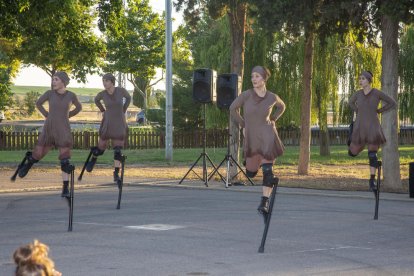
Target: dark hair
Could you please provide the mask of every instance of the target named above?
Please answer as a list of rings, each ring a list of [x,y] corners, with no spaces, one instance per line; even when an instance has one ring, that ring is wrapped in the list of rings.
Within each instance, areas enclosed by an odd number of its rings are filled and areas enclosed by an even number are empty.
[[[373,76],[372,72],[368,71],[364,71],[360,74],[362,75],[370,82],[368,83],[372,83]]]
[[[108,80],[112,82],[114,85],[115,83],[115,81],[116,79],[114,75],[110,73],[107,73],[103,75],[102,78],[104,80]]]

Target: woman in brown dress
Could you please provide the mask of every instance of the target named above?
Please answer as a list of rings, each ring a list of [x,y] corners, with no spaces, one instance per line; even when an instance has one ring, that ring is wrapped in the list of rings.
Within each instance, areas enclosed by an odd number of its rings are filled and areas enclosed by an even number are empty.
[[[59,159],[61,164],[62,178],[63,180],[62,197],[69,197],[68,182],[69,184],[70,165],[71,149],[73,145],[73,140],[70,127],[69,118],[74,116],[80,112],[82,107],[76,96],[73,92],[66,90],[66,87],[69,83],[69,76],[64,72],[57,72],[53,75],[52,82],[52,90],[48,90],[37,100],[36,105],[38,109],[46,119],[37,143],[33,152],[28,152],[27,162],[18,169],[18,174],[21,178],[26,176],[32,165],[40,160],[54,147],[58,148],[59,152]],[[43,106],[44,102],[48,102],[48,112]],[[72,110],[69,110],[73,104],[76,107]]]
[[[283,113],[285,109],[285,104],[277,95],[271,92],[266,89],[266,82],[270,76],[269,70],[262,66],[256,66],[252,69],[251,78],[253,88],[241,93],[230,106],[230,113],[232,118],[243,128],[244,140],[244,154],[246,161],[246,174],[250,177],[254,177],[257,173],[260,167],[262,167],[263,175],[263,195],[258,210],[261,213],[267,213],[269,206],[269,199],[273,186],[278,181],[274,175],[272,170],[274,161],[277,157],[282,155],[284,151],[284,146],[279,137],[276,127],[276,122]],[[240,114],[239,109],[243,107],[243,118]],[[275,106],[277,109],[272,113]]]
[[[370,175],[369,186],[371,191],[376,191],[375,171],[378,166],[378,162],[377,153],[381,145],[386,142],[379,120],[378,115],[379,114],[396,107],[396,102],[389,96],[377,89],[371,87],[372,80],[373,76],[371,72],[367,71],[363,71],[359,78],[359,83],[362,89],[357,91],[350,97],[349,102],[350,107],[356,114],[356,118],[353,127],[351,138],[351,142],[349,146],[348,154],[353,157],[357,156],[364,148],[367,144],[370,170]],[[380,101],[382,101],[382,107],[378,108]]]
[[[107,147],[107,143],[111,138],[114,151],[114,182],[118,182],[122,155],[121,151],[123,147],[127,133],[127,125],[125,117],[125,113],[131,101],[131,97],[125,88],[115,87],[115,77],[109,73],[104,75],[102,79],[105,90],[101,91],[95,98],[95,104],[103,114],[103,118],[100,127],[98,145],[91,149],[93,155],[86,167],[87,172],[91,172],[97,160],[98,156],[102,155]],[[101,101],[105,103],[105,108],[102,104]]]

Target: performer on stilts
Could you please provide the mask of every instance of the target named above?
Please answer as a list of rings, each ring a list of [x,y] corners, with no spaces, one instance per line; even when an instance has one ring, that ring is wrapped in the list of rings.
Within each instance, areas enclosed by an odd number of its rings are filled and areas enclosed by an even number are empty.
[[[378,114],[382,113],[396,107],[396,101],[381,91],[371,86],[373,77],[372,73],[368,71],[363,71],[359,77],[359,83],[362,89],[357,91],[350,97],[349,102],[350,107],[356,114],[356,118],[353,124],[353,130],[350,138],[348,152],[349,156],[354,157],[358,155],[364,148],[366,144],[368,148],[369,170],[370,170],[369,189],[374,192],[377,190],[375,172],[378,167],[378,162],[377,153],[381,145],[385,143],[386,139],[382,130],[378,116]],[[382,101],[382,107],[378,108],[380,101]]]
[[[33,164],[38,162],[54,147],[58,148],[62,174],[63,184],[61,197],[70,197],[69,187],[69,176],[71,171],[70,167],[71,150],[73,145],[73,141],[69,119],[77,114],[81,111],[82,107],[75,93],[65,89],[70,80],[67,73],[59,71],[53,75],[52,82],[52,89],[45,92],[36,102],[36,107],[46,119],[42,130],[38,140],[37,144],[32,152],[27,152],[27,161],[18,168],[18,175],[22,178],[26,176]],[[48,111],[42,106],[46,101],[49,104]],[[70,110],[72,105],[75,105],[74,109]]]
[[[127,133],[127,124],[125,116],[125,113],[131,101],[131,97],[127,90],[121,87],[115,87],[115,78],[112,74],[108,73],[102,77],[104,90],[97,94],[95,98],[95,105],[99,108],[103,115],[99,131],[99,138],[98,145],[91,148],[92,156],[91,160],[87,163],[86,168],[88,172],[92,171],[97,160],[98,156],[102,155],[107,147],[107,142],[111,139],[114,152],[114,173],[113,171],[114,182],[118,182],[120,178],[119,173],[121,165],[122,155],[122,151]],[[101,101],[103,101],[105,108],[102,104]]]
[[[230,107],[230,114],[233,119],[238,122],[239,126],[243,128],[244,142],[244,155],[246,162],[246,174],[251,178],[255,177],[261,166],[263,173],[263,194],[257,210],[262,214],[266,216],[269,211],[269,197],[272,191],[273,186],[277,183],[278,179],[273,175],[273,168],[274,160],[284,152],[284,146],[279,137],[276,127],[276,122],[284,112],[285,108],[284,102],[275,94],[266,89],[266,81],[270,78],[270,73],[268,69],[262,66],[256,66],[252,69],[251,78],[253,88],[243,92],[234,101]],[[243,108],[243,118],[240,114],[240,108]],[[276,110],[272,113],[275,106]]]

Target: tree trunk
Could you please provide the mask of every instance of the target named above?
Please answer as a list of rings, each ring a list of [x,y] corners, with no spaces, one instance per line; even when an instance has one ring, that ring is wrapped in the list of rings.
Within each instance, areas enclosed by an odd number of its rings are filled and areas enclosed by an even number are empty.
[[[243,78],[244,70],[244,63],[245,41],[245,27],[247,15],[247,3],[238,3],[236,7],[231,7],[231,12],[228,13],[229,20],[231,32],[231,72],[236,73]],[[240,163],[239,155],[240,139],[240,132],[237,124],[230,119],[229,121],[230,143],[230,153],[237,162]],[[229,174],[231,178],[235,177],[238,172],[237,166],[231,166]]]
[[[299,158],[298,167],[298,174],[303,175],[308,175],[310,156],[310,130],[311,108],[311,97],[312,77],[313,57],[314,35],[312,27],[305,29],[305,45],[304,60],[303,83],[303,90],[301,98],[301,117],[300,140]]]
[[[382,72],[381,81],[382,91],[398,102],[398,56],[399,52],[398,37],[398,21],[393,19],[387,15],[383,15],[381,19],[382,47],[382,60],[381,58]],[[384,113],[382,116],[382,127],[387,141],[383,147],[382,153],[384,184],[387,187],[393,189],[401,189],[402,186],[401,181],[399,156],[398,147],[398,107]]]

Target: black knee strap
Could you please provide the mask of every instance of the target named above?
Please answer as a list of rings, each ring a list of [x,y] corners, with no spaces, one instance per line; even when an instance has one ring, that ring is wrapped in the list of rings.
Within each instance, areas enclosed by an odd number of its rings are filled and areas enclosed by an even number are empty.
[[[377,168],[378,166],[378,164],[377,151],[368,151],[369,165],[372,167]]]
[[[61,171],[69,174],[71,173],[71,170],[70,159],[66,158],[61,160],[60,159],[61,167]]]
[[[102,150],[97,147],[92,147],[91,150],[92,154],[96,157],[102,155],[104,155],[102,154],[106,151],[104,150]]]
[[[253,178],[257,175],[258,171],[254,172],[252,172],[246,169],[246,174],[249,178]]]
[[[350,149],[348,149],[348,155],[351,157],[356,157],[357,155],[352,153]]]
[[[273,181],[274,177],[273,172],[273,164],[271,163],[264,163],[266,164],[262,164],[263,178],[263,184],[261,185],[268,187],[273,187]]]
[[[33,164],[39,162],[39,160],[34,159],[32,155],[32,153],[33,152],[29,151],[26,153],[27,159],[28,162]]]
[[[114,148],[114,160],[121,161],[122,161],[122,151],[121,153],[122,147],[118,146],[117,146],[115,147]]]

